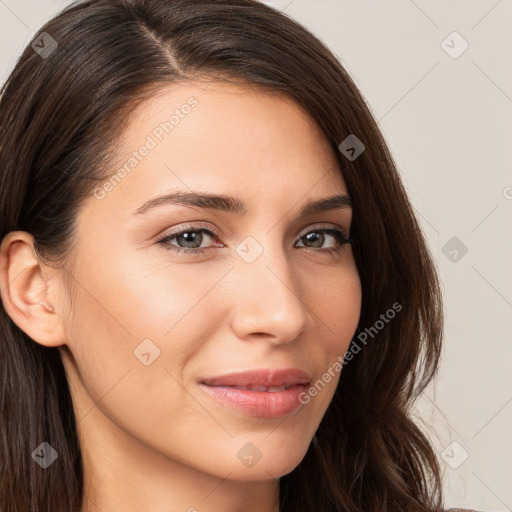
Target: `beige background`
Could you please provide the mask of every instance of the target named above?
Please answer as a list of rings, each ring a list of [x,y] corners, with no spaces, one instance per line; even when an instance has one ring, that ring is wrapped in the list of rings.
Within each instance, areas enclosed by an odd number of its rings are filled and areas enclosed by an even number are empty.
[[[512,339],[512,165],[512,1],[508,0],[284,0],[266,1],[306,25],[335,52],[366,98],[392,150],[439,267],[445,296],[446,322],[444,355],[438,379],[416,406],[416,412],[434,442],[444,471],[446,505],[471,507],[484,511],[512,511]],[[4,82],[22,48],[31,40],[46,19],[68,3],[62,0],[0,0],[0,82]],[[462,243],[468,251],[462,256]]]

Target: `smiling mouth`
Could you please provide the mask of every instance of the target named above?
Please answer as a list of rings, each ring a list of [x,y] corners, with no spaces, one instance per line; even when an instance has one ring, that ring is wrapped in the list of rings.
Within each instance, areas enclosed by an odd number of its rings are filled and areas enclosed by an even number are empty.
[[[302,405],[300,398],[301,394],[307,392],[309,383],[289,383],[278,386],[266,386],[259,384],[238,385],[220,384],[209,384],[201,381],[200,386],[208,395],[227,406],[241,411],[246,415],[264,418],[272,418],[281,417],[291,413],[299,409]]]

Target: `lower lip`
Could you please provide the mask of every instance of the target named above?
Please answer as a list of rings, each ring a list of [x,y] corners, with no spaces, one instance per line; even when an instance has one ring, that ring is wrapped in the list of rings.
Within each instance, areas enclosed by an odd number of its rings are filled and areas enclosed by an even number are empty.
[[[242,390],[227,386],[212,386],[200,383],[200,387],[208,394],[228,405],[242,411],[246,414],[251,416],[271,418],[283,416],[291,413],[299,408],[302,404],[299,399],[300,394],[307,391],[309,385],[296,385],[286,390],[273,392]]]

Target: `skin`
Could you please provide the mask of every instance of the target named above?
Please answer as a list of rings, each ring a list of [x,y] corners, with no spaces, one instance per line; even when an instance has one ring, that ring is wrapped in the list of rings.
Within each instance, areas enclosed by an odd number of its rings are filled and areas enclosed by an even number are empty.
[[[292,471],[302,460],[334,394],[339,373],[310,402],[287,416],[276,418],[252,417],[215,400],[198,388],[201,378],[258,368],[304,368],[317,381],[347,349],[358,324],[361,307],[361,286],[350,243],[331,255],[326,249],[338,246],[335,238],[327,233],[315,244],[303,238],[320,224],[350,232],[352,209],[346,208],[298,217],[299,208],[310,200],[347,192],[339,165],[324,136],[298,105],[286,97],[243,86],[216,82],[207,87],[196,81],[166,87],[136,110],[116,150],[119,167],[145,142],[148,134],[193,95],[199,103],[137,166],[100,200],[93,196],[86,199],[77,220],[78,243],[65,269],[53,269],[36,258],[30,233],[12,231],[0,245],[2,298],[9,316],[36,342],[48,347],[59,347],[71,387],[85,466],[85,500],[82,512],[104,511],[277,512],[278,478]],[[182,205],[164,205],[137,216],[131,213],[147,201],[169,190],[190,190],[236,196],[248,206],[246,216]],[[218,239],[203,234],[202,241],[187,245],[182,237],[174,238],[169,245],[206,248],[203,255],[176,253],[155,242],[161,237],[190,223],[220,233]],[[143,339],[150,339],[160,350],[159,357],[146,367],[133,353]],[[235,249],[249,235],[263,250],[256,260],[248,264]],[[250,441],[263,455],[251,468],[242,464],[236,453]],[[69,290],[64,281],[66,271],[73,285]]]

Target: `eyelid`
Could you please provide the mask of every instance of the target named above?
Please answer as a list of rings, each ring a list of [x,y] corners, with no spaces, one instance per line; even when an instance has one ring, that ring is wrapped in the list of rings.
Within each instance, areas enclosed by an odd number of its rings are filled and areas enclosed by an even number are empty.
[[[200,224],[185,224],[168,233],[163,235],[159,237],[159,240],[173,238],[187,232],[210,232],[216,237],[220,240],[221,236],[220,233],[214,228],[209,225],[207,227]]]
[[[324,223],[318,223],[312,225],[304,230],[297,238],[301,238],[307,234],[312,231],[325,229],[327,230],[331,229],[335,230],[342,231],[344,235],[348,238],[350,238],[350,231],[336,224]]]

